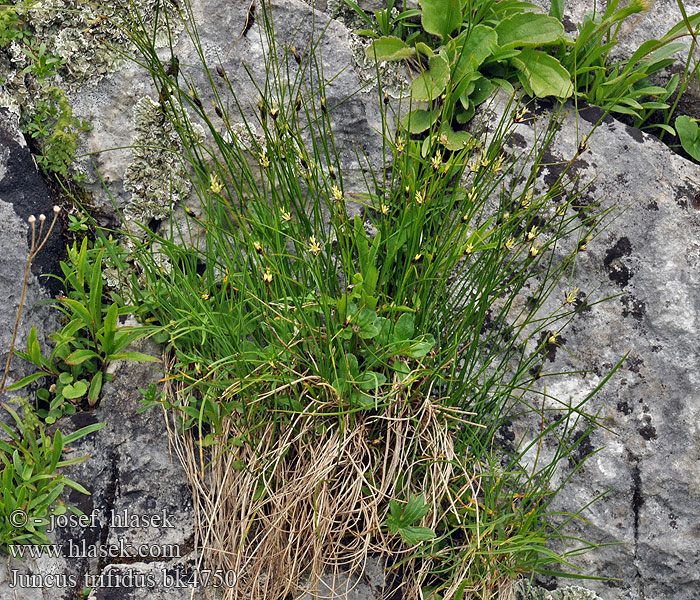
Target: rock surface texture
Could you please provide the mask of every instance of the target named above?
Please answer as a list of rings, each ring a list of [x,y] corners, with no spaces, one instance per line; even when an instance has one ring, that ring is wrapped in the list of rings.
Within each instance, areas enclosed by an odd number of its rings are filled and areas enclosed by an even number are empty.
[[[280,62],[288,61],[292,79],[298,69],[309,66],[310,48],[315,45],[326,85],[324,89],[348,189],[363,185],[362,170],[357,163],[357,154],[367,153],[368,164],[378,164],[381,150],[381,124],[377,94],[356,94],[361,85],[352,65],[350,33],[346,27],[298,0],[285,0],[271,5]],[[136,138],[133,108],[145,96],[157,104],[159,93],[148,74],[137,65],[128,64],[125,68],[91,86],[84,86],[70,97],[75,117],[91,122],[93,127],[84,140],[83,153],[98,153],[78,160],[79,165],[88,176],[88,186],[95,196],[95,205],[107,219],[113,212],[111,201],[95,171],[95,166],[118,207],[123,210],[132,200],[131,193],[124,186],[124,174],[134,162],[134,153],[128,148]],[[260,24],[254,23],[244,37],[237,38],[246,21],[248,4],[194,1],[192,8],[204,57],[224,102],[230,103],[232,124],[236,121],[236,108],[221,79],[215,75],[216,65],[222,66],[243,108],[254,120],[260,95],[251,78],[263,88],[266,78],[264,54],[266,44]],[[186,65],[200,65],[200,60],[188,36],[183,32],[173,50],[180,62],[183,81],[191,80],[205,107],[211,108],[211,120],[222,123],[211,106],[212,94],[209,82],[200,68],[190,70]],[[140,182],[141,187],[167,188],[167,174],[172,165],[165,165],[154,182]],[[302,67],[298,67],[289,49],[295,47],[302,61]]]
[[[582,440],[571,460],[570,469],[594,451],[557,499],[556,509],[574,511],[600,494],[606,494],[581,514],[593,525],[569,526],[569,533],[606,545],[577,559],[585,574],[611,579],[585,583],[594,592],[538,590],[536,598],[593,598],[593,592],[604,600],[698,600],[700,593],[700,359],[700,167],[681,158],[653,138],[588,107],[576,114],[570,106],[546,155],[540,185],[552,185],[571,162],[565,177],[577,181],[583,203],[612,207],[614,217],[578,258],[573,283],[581,289],[579,301],[588,305],[561,334],[560,350],[552,354],[544,372],[583,371],[547,383],[551,395],[577,402],[594,389],[625,354],[628,358],[588,408],[604,427]],[[86,582],[99,583],[89,596],[94,600],[189,599],[191,588],[172,585],[176,577],[187,578],[193,543],[192,514],[184,473],[170,453],[161,414],[155,409],[138,415],[140,391],[161,376],[146,363],[116,364],[116,381],[104,387],[102,404],[95,412],[78,414],[58,423],[63,433],[97,422],[107,422],[106,428],[72,445],[76,455],[91,454],[91,460],[73,467],[68,475],[90,488],[92,495],[71,494],[68,500],[96,519],[95,526],[57,531],[56,544],[84,543],[85,549],[120,544],[145,549],[149,556],[49,558],[0,563],[0,600],[73,600]],[[124,187],[124,176],[135,158],[130,149],[107,150],[130,145],[135,138],[133,107],[144,97],[159,98],[151,80],[133,64],[95,84],[70,93],[75,116],[93,125],[81,151],[99,153],[82,159],[98,210],[107,222],[117,221],[109,199],[90,167],[93,160],[120,210],[133,202],[132,191]],[[4,290],[0,350],[3,367],[19,299],[28,243],[28,214],[51,213],[49,196],[11,115],[0,111],[0,290]],[[199,2],[193,6],[204,54],[212,70],[221,62],[244,105],[253,109],[259,97],[244,68],[247,64],[256,80],[264,80],[259,24],[233,44],[245,21],[248,3]],[[306,59],[310,38],[328,26],[320,48],[326,80],[327,101],[330,108],[357,91],[359,79],[353,70],[348,29],[297,0],[283,0],[273,7],[280,49],[294,44]],[[374,94],[357,95],[331,112],[350,182],[361,180],[352,141],[363,143],[371,163],[378,164],[380,122]],[[32,272],[18,344],[23,345],[32,324],[45,333],[57,329],[55,317],[35,302],[49,297],[36,276],[56,270],[63,243],[57,230]],[[622,35],[633,49],[643,40],[662,35],[678,18],[672,0],[663,0]],[[14,570],[19,574],[63,574],[77,577],[75,585],[10,588]],[[533,142],[535,124],[549,120],[548,109],[538,109],[516,128],[523,149]],[[182,65],[198,63],[185,35],[174,49]],[[161,517],[159,522],[118,527],[129,515]],[[352,596],[369,600],[376,591],[371,582]],[[511,425],[515,438],[526,435],[526,423]],[[569,17],[579,19],[586,8],[579,2]],[[204,85],[202,72],[192,74],[195,87]],[[543,581],[552,588],[565,582]],[[588,149],[578,153],[584,139]]]
[[[612,207],[607,224],[578,257],[572,283],[580,288],[579,303],[588,304],[562,333],[557,353],[551,354],[542,374],[578,370],[585,373],[547,380],[547,393],[576,405],[591,392],[626,354],[625,362],[587,407],[604,427],[582,440],[571,459],[570,468],[595,451],[556,499],[554,510],[575,511],[600,494],[608,493],[581,514],[592,526],[569,527],[568,532],[607,546],[575,559],[587,575],[614,579],[585,584],[607,600],[688,600],[700,597],[698,566],[700,562],[700,473],[696,467],[700,456],[700,354],[697,348],[700,323],[700,167],[681,158],[652,137],[604,115],[595,107],[582,108],[577,114],[569,104],[552,145],[545,151],[541,187],[551,186],[571,163],[564,177],[573,181],[581,193],[576,204]],[[531,145],[536,127],[541,131],[550,117],[549,110],[534,110],[526,122],[517,126],[516,140],[523,148]],[[526,424],[513,424],[515,440],[525,434]],[[560,289],[550,308],[562,301],[567,289]],[[587,149],[579,154],[579,145],[586,139]]]

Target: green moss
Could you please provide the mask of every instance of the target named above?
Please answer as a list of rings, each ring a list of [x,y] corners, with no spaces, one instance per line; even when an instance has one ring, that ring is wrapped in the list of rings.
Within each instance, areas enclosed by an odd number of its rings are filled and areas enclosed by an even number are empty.
[[[0,68],[2,89],[0,93],[0,107],[6,107],[19,116],[22,130],[35,139],[43,154],[38,159],[44,170],[67,176],[77,145],[77,136],[84,126],[74,119],[63,90],[74,89],[87,83],[93,84],[120,67],[133,46],[126,32],[114,23],[114,16],[121,3],[114,0],[96,4],[78,0],[10,0],[9,4],[0,6]],[[159,5],[161,22],[165,24],[164,11],[169,10],[168,21],[176,30],[179,22],[172,5],[162,6],[160,0],[143,0],[138,7],[147,26],[153,24]],[[159,31],[162,46],[167,43],[168,35],[162,26]]]

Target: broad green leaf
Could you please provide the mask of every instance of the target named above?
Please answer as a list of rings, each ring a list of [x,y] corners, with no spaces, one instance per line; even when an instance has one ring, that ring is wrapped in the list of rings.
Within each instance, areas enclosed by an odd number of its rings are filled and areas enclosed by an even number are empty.
[[[497,87],[487,78],[481,77],[475,81],[475,87],[469,98],[470,102],[477,106],[489,98]]]
[[[429,59],[436,55],[432,48],[423,42],[417,42],[415,47],[417,52],[425,56]]]
[[[21,379],[14,383],[7,388],[8,391],[14,391],[20,389],[41,378],[46,376],[47,374],[42,372],[38,372]]]
[[[490,27],[480,24],[469,30],[465,30],[455,39],[456,55],[455,73],[454,78],[457,82],[469,73],[478,69],[481,64],[492,54],[495,49],[498,38],[496,31]]]
[[[90,406],[94,406],[97,402],[102,386],[103,377],[103,373],[100,369],[93,377],[90,386],[88,396],[88,401]]]
[[[459,131],[455,132],[449,125],[441,130],[439,140],[444,147],[451,151],[458,151],[464,149],[470,144],[474,142],[473,136],[469,133],[465,131]]]
[[[68,478],[64,477],[63,482],[65,485],[74,489],[77,491],[86,495],[91,495],[91,493],[84,487],[80,484]]]
[[[439,116],[439,110],[428,111],[422,109],[418,109],[411,112],[401,120],[401,127],[410,133],[415,134],[421,133],[429,129],[437,120]]]
[[[101,429],[106,426],[106,423],[95,423],[82,428],[72,433],[67,435],[63,438],[63,442],[64,446]]]
[[[676,118],[675,123],[675,128],[677,132],[683,148],[688,154],[696,160],[700,161],[700,129],[697,123],[688,116],[683,115]]]
[[[367,371],[358,377],[355,381],[355,385],[360,389],[364,391],[375,391],[380,386],[386,383],[386,376],[382,373],[371,371]]]
[[[103,347],[102,351],[107,354],[111,353],[113,351],[112,346],[113,346],[115,333],[117,329],[117,322],[118,306],[116,302],[110,305],[105,316],[103,328]]]
[[[83,396],[88,391],[88,386],[84,380],[78,380],[73,384],[67,385],[63,387],[62,393],[64,398],[72,400],[77,399]]]
[[[412,496],[406,505],[403,510],[402,523],[408,525],[416,522],[423,518],[429,511],[430,507],[425,503],[425,499],[423,494],[420,495]]]
[[[525,48],[518,57],[511,58],[512,64],[519,69],[518,75],[523,85],[533,92],[535,96],[540,97],[552,96],[562,99],[570,97],[573,92],[573,87],[570,80],[569,74],[556,59],[543,52]]]
[[[561,22],[563,19],[564,10],[565,6],[565,0],[551,0],[549,15],[555,18]]]
[[[398,319],[395,325],[392,337],[392,341],[397,342],[404,342],[412,339],[414,332],[414,319],[412,315],[408,313],[403,313]]]
[[[33,326],[30,331],[30,333],[27,342],[27,348],[30,359],[33,364],[39,368],[42,364],[42,358],[39,344],[37,338],[36,328]]]
[[[92,266],[92,270],[91,277],[89,295],[89,309],[92,319],[95,324],[101,323],[102,319],[102,293],[103,289],[102,268],[102,258],[104,254],[104,249],[101,249],[98,253]]]
[[[92,328],[93,324],[92,318],[90,313],[84,305],[77,301],[73,299],[65,297],[59,297],[61,303],[67,306],[73,311],[74,315],[80,317],[83,321],[83,326]]]
[[[391,329],[391,321],[384,317],[378,317],[375,322],[375,327],[377,327],[378,331],[376,338],[376,344],[381,347],[386,345],[389,341],[389,337]]]
[[[422,102],[432,101],[438,98],[445,90],[450,78],[450,68],[444,57],[436,55],[429,60],[429,70],[422,73],[414,80],[411,86],[411,94],[414,100]]]
[[[524,12],[516,14],[500,22],[495,29],[498,36],[498,45],[502,48],[510,45],[519,46],[538,46],[544,44],[556,43],[564,34],[563,25],[556,18],[537,13]]]
[[[154,362],[161,362],[161,359],[150,355],[139,352],[132,352],[130,351],[111,355],[106,358],[109,360],[121,360],[125,359],[137,361]]]
[[[461,26],[463,21],[462,6],[461,0],[418,0],[422,10],[421,22],[425,31],[444,39],[448,37],[454,30]]]
[[[430,528],[424,527],[408,526],[410,527],[402,527],[399,531],[399,533],[404,542],[410,545],[416,545],[422,541],[427,541],[435,538],[436,536],[435,532]]]
[[[407,45],[403,40],[393,36],[385,36],[373,41],[371,45],[366,48],[366,54],[368,58],[379,60],[395,61],[407,58],[411,56],[415,55],[415,50]]]
[[[88,360],[94,358],[100,359],[100,356],[95,352],[91,350],[87,349],[80,349],[73,352],[66,358],[65,362],[70,365],[79,365]]]
[[[428,354],[431,351],[435,344],[434,337],[430,334],[425,334],[421,340],[415,340],[411,342],[410,346],[402,351],[402,354],[416,359],[421,358]]]

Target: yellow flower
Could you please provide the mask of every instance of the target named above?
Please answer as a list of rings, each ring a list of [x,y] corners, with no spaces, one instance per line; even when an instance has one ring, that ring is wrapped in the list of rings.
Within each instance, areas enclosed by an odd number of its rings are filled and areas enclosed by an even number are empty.
[[[258,241],[254,241],[253,244],[253,246],[256,251],[257,252],[261,254],[263,252],[263,248],[262,244]]]
[[[511,250],[514,247],[515,243],[515,239],[512,237],[510,237],[505,241],[504,245],[507,250]]]
[[[390,211],[389,207],[386,204],[382,203],[381,202],[380,208],[381,214],[384,215],[388,215]]]
[[[291,221],[292,218],[290,212],[283,210],[281,212],[281,218],[284,223]]]
[[[473,252],[474,247],[472,243],[470,242],[468,243],[467,243],[465,248],[464,250],[464,254],[469,255]]]
[[[537,226],[533,226],[531,230],[527,233],[527,237],[528,241],[531,241],[535,239],[537,235]]]
[[[342,202],[343,200],[343,193],[338,186],[334,184],[331,189],[332,194],[334,199],[338,202]]]
[[[538,243],[534,243],[530,246],[529,251],[529,256],[533,258],[537,256],[539,253],[540,248]]]
[[[259,162],[262,167],[266,169],[270,167],[270,161],[265,151],[261,151],[259,155]]]
[[[424,193],[420,191],[417,191],[415,195],[415,200],[418,205],[423,205],[425,201]]]
[[[315,236],[311,236],[309,240],[309,251],[312,255],[317,256],[319,255],[322,250],[321,246],[318,241],[317,241]]]
[[[500,153],[498,157],[494,163],[493,167],[493,171],[497,173],[498,172],[502,169],[502,165],[504,161],[504,155]]]
[[[471,203],[475,200],[476,195],[476,191],[474,188],[470,188],[470,189],[467,193],[467,201]]]
[[[580,290],[576,285],[573,289],[566,294],[565,301],[568,304],[572,304],[577,300],[577,296]]]
[[[555,344],[559,335],[559,332],[554,332],[548,337],[547,342],[549,344]]]
[[[214,194],[219,194],[222,190],[224,186],[222,182],[216,173],[210,173],[210,191]]]
[[[438,151],[435,156],[431,159],[431,165],[434,170],[438,170],[442,165],[442,162],[441,153]]]
[[[397,137],[395,145],[397,153],[401,153],[405,148],[405,140],[403,137],[399,136],[400,137]]]
[[[269,285],[271,284],[273,280],[273,276],[269,267],[268,266],[262,274],[262,278],[265,283],[265,284]]]
[[[557,207],[556,212],[557,216],[564,216],[566,212],[566,204],[562,204]]]
[[[207,292],[201,294],[201,298],[204,300],[207,300],[211,297],[210,296]]]
[[[520,207],[524,209],[528,208],[532,199],[533,194],[532,190],[528,190],[526,194],[523,197],[520,203]]]
[[[520,110],[520,112],[515,115],[513,119],[515,123],[521,123],[525,121],[525,116],[527,113],[527,109],[528,108],[524,107]]]
[[[592,240],[593,236],[589,234],[582,241],[579,245],[578,250],[581,251],[585,251],[587,248],[588,243]]]

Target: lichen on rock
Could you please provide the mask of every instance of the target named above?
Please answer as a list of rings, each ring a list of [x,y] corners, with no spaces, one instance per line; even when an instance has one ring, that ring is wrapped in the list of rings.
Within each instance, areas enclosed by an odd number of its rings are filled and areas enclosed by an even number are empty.
[[[533,586],[526,581],[522,580],[517,582],[514,588],[514,600],[603,600],[594,592],[580,586],[569,586],[552,591],[547,590],[538,586]]]
[[[168,217],[172,206],[187,197],[192,188],[189,175],[181,158],[184,150],[179,134],[161,107],[148,97],[143,97],[135,104],[133,112],[136,135],[132,147],[133,160],[124,174],[124,189],[131,194],[131,200],[124,211],[126,219],[134,222],[147,223],[152,219],[164,219]],[[204,132],[200,125],[192,124],[193,131],[203,138]]]

